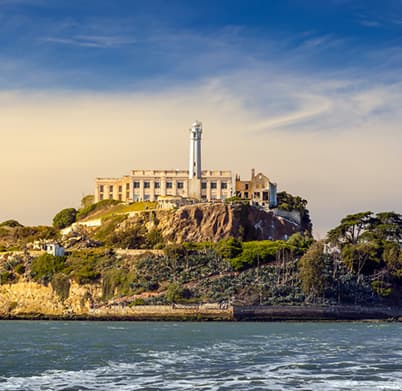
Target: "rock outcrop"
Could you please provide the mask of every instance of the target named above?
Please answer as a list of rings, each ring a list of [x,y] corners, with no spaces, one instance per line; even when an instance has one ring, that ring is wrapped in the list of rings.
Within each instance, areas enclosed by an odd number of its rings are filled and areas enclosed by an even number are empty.
[[[178,243],[189,241],[192,242],[213,241],[217,241],[224,238],[233,237],[245,240],[263,240],[265,239],[276,240],[286,239],[296,232],[300,232],[300,226],[296,223],[277,216],[273,212],[269,212],[246,205],[239,204],[229,205],[221,203],[214,204],[200,204],[185,206],[171,213],[157,213],[158,223],[158,227],[162,232],[162,234],[168,241]]]

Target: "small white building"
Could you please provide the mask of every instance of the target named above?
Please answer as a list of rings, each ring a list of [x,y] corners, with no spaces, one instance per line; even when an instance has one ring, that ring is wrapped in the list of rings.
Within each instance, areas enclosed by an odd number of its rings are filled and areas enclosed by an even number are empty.
[[[45,249],[46,252],[54,256],[64,256],[65,253],[64,248],[57,243],[49,243],[51,244],[46,244]]]

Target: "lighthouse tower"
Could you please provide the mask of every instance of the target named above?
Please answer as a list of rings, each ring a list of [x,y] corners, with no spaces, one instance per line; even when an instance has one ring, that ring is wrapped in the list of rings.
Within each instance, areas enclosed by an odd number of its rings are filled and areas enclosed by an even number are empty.
[[[201,146],[202,124],[200,121],[195,121],[190,129],[190,144],[189,167],[189,197],[194,198],[201,199]]]

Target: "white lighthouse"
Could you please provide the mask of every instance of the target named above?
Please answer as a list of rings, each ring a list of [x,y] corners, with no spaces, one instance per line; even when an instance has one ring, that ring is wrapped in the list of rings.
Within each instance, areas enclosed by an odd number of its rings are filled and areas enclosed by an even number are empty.
[[[202,123],[199,121],[195,121],[192,125],[190,132],[190,144],[189,167],[189,179],[195,178],[200,179],[201,177],[201,145]]]
[[[189,166],[189,197],[200,199],[201,197],[201,146],[202,124],[200,121],[195,121],[190,129],[190,143]]]

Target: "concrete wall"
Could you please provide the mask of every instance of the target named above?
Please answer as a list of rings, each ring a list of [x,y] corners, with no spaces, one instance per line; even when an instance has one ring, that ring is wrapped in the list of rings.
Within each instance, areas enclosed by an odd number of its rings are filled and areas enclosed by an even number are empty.
[[[294,211],[296,210],[291,211],[287,211],[280,209],[274,209],[273,211],[276,216],[282,217],[299,225],[301,225],[301,215],[299,211]]]

